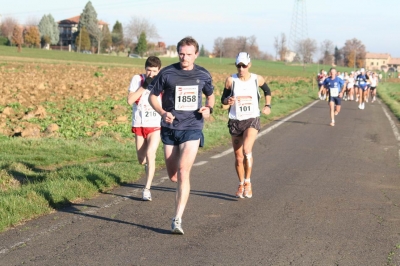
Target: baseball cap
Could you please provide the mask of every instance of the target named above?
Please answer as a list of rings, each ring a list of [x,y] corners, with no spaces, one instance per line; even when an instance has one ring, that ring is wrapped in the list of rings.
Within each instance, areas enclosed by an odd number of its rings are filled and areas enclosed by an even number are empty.
[[[360,72],[365,72],[365,70],[366,69],[362,68],[361,67]]]
[[[237,64],[243,63],[244,65],[248,65],[250,62],[250,57],[248,53],[244,52],[240,52],[237,56],[236,61],[236,65],[239,65]]]

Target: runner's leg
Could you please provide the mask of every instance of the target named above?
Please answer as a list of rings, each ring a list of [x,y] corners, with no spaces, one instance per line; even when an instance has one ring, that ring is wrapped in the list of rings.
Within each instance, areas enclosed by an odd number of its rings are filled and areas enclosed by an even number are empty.
[[[155,171],[155,164],[157,148],[158,148],[160,141],[160,131],[158,130],[148,134],[147,139],[147,150],[146,155],[147,167],[146,180],[146,184],[145,188],[150,189],[154,175]]]
[[[179,167],[178,172],[178,183],[176,195],[176,203],[175,218],[181,218],[183,214],[185,207],[189,197],[190,191],[190,172],[196,157],[200,142],[200,140],[190,140],[192,141],[187,141],[179,145],[180,154],[177,159]]]

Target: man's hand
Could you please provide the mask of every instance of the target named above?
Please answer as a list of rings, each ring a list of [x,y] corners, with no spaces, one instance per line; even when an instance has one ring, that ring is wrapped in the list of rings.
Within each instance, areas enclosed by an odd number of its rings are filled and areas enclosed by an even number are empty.
[[[203,118],[209,118],[210,116],[210,108],[205,106],[202,106],[199,110],[199,111],[197,112],[202,113]]]
[[[165,112],[162,116],[162,120],[163,118],[164,122],[171,124],[172,124],[175,117],[176,116],[171,115],[173,114],[169,112]]]
[[[263,110],[262,108],[262,113],[266,115],[269,115],[271,112],[271,108],[267,106],[264,106]]]

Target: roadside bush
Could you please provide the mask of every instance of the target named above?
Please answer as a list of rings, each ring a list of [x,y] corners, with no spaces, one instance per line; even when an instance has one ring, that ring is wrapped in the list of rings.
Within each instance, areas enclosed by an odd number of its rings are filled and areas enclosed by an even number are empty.
[[[8,38],[4,37],[5,36],[0,36],[0,45],[5,45],[3,46],[9,45],[9,41]]]

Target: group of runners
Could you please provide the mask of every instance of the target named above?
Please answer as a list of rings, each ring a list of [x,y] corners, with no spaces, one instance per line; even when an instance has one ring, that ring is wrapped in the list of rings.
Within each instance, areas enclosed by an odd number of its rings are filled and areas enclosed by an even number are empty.
[[[210,73],[204,68],[194,63],[199,53],[199,46],[196,40],[191,37],[186,37],[177,43],[179,62],[161,69],[161,62],[159,58],[154,56],[148,57],[145,63],[145,73],[133,76],[128,91],[127,101],[132,107],[132,131],[135,135],[138,162],[145,166],[146,182],[142,192],[142,200],[151,202],[152,198],[150,190],[155,171],[156,152],[161,139],[164,147],[164,157],[168,175],[171,181],[177,184],[175,200],[175,211],[171,226],[171,232],[175,234],[184,234],[182,227],[182,217],[190,192],[190,172],[196,157],[198,149],[204,145],[203,127],[204,119],[209,117],[213,112],[215,102],[214,89]],[[231,135],[235,158],[235,168],[239,181],[239,185],[235,195],[239,198],[252,198],[251,174],[253,163],[252,150],[257,134],[260,129],[260,113],[267,115],[271,113],[271,92],[263,77],[249,72],[251,65],[251,60],[249,54],[241,51],[237,56],[235,63],[238,72],[226,78],[221,104],[229,105],[229,112],[228,128]],[[260,111],[259,104],[261,97],[258,87],[264,92],[265,105]],[[205,94],[205,105],[202,101],[202,94]]]
[[[356,100],[359,109],[364,110],[365,108],[365,103],[368,103],[369,99],[373,102],[376,100],[376,91],[379,80],[377,73],[370,71],[366,72],[364,68],[362,68],[358,71],[349,73],[345,72],[344,74],[337,71],[336,68],[331,68],[328,73],[322,69],[317,76],[317,80],[319,88],[318,97],[322,100],[328,100],[330,108],[331,126],[335,126],[335,117],[340,112],[341,104],[341,100],[350,101]]]

